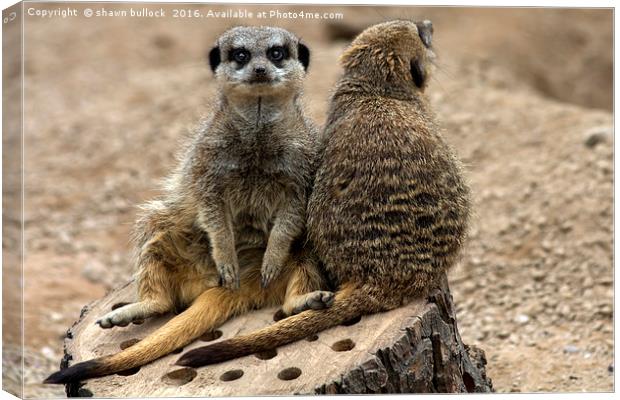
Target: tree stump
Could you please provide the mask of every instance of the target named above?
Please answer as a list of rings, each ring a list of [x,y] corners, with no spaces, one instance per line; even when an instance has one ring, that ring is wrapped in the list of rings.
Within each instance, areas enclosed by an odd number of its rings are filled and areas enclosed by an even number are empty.
[[[273,322],[276,308],[258,310],[231,320],[214,332],[208,333],[184,349],[140,368],[66,387],[68,396],[133,397],[237,396],[303,394],[445,392],[491,392],[492,384],[485,371],[486,360],[483,350],[463,345],[457,327],[452,299],[445,279],[442,288],[435,291],[427,298],[389,312],[366,316],[320,333],[304,340],[281,347],[274,352],[249,356],[197,369],[185,368],[173,365],[182,352],[257,329]],[[84,308],[78,321],[68,330],[65,342],[65,355],[61,363],[61,369],[73,363],[115,352],[140,340],[169,320],[171,316],[156,317],[138,324],[104,330],[95,325],[95,320],[112,308],[135,300],[135,282],[131,282]]]

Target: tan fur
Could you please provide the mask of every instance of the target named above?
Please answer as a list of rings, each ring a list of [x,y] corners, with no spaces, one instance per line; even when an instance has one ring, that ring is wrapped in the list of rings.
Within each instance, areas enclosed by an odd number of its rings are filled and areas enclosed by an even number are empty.
[[[433,56],[430,46],[431,22],[392,21],[371,27],[360,34],[341,58],[345,71],[333,95],[326,125],[322,133],[320,160],[308,208],[308,229],[309,237],[331,283],[338,288],[333,305],[327,310],[303,312],[258,331],[191,351],[183,355],[176,364],[195,367],[258,352],[294,341],[360,315],[390,310],[428,293],[454,264],[465,237],[469,212],[469,191],[463,180],[460,164],[442,138],[424,93]]]
[[[313,264],[299,265],[305,261],[301,256],[295,262],[288,264],[280,279],[268,289],[263,289],[260,284],[260,273],[262,249],[253,249],[240,252],[239,257],[242,270],[240,290],[233,291],[219,287],[204,287],[188,309],[170,320],[166,325],[136,344],[119,353],[101,358],[105,365],[105,373],[111,373],[140,366],[189,344],[197,337],[206,332],[214,330],[230,318],[256,308],[283,304],[282,309],[288,316],[296,309],[306,309],[305,304],[312,292],[324,285]]]

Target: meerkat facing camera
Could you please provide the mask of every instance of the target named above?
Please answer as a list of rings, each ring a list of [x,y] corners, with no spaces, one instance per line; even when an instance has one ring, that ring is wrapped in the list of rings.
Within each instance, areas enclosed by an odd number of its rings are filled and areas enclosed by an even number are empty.
[[[106,375],[145,364],[187,344],[205,332],[214,329],[232,316],[262,306],[280,304],[286,314],[327,307],[333,300],[333,293],[319,290],[325,285],[313,255],[305,250],[305,212],[314,169],[316,148],[316,128],[304,115],[300,102],[303,80],[309,61],[309,49],[290,32],[275,27],[236,27],[224,33],[209,54],[209,62],[219,85],[218,103],[210,120],[200,128],[186,150],[176,170],[167,180],[162,197],[145,205],[135,230],[138,293],[139,301],[109,312],[98,321],[102,328],[125,326],[133,321],[192,305],[145,339],[120,353],[79,363],[51,375],[45,383],[66,383]]]
[[[327,122],[323,131],[320,159],[308,209],[308,231],[311,241],[328,277],[338,288],[333,305],[324,311],[312,310],[287,318],[261,330],[190,351],[177,360],[178,365],[198,367],[277,347],[308,336],[361,315],[394,309],[416,298],[423,298],[455,262],[465,236],[470,206],[469,190],[464,181],[460,164],[442,138],[424,93],[430,74],[430,64],[434,55],[431,49],[432,24],[428,21],[418,22],[399,20],[372,26],[359,35],[341,57],[344,72],[332,97]]]

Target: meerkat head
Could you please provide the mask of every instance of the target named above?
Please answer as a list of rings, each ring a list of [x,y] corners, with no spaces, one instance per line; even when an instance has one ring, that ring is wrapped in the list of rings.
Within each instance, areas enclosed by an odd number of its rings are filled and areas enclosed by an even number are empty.
[[[430,77],[432,61],[435,57],[432,47],[432,41],[433,27],[431,21],[416,22],[405,20],[396,20],[375,25],[368,28],[358,35],[341,57],[341,61],[346,73],[364,77],[373,82],[382,84],[410,85],[414,88],[423,91]]]
[[[209,60],[210,66],[220,84],[224,86],[227,92],[235,92],[240,95],[261,96],[277,91],[281,93],[288,90],[292,93],[300,90],[304,76],[309,64],[310,50],[294,35],[285,29],[274,27],[236,27],[229,30],[219,37],[214,48],[209,52]]]

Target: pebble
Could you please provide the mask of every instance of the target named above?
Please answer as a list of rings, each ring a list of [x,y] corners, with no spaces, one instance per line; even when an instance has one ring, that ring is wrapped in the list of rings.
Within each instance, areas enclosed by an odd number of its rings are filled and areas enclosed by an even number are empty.
[[[482,265],[482,261],[479,257],[475,257],[475,256],[471,258],[471,264],[475,266],[479,266]]]
[[[49,360],[53,360],[56,361],[58,357],[57,356],[53,349],[47,346],[45,346],[41,348],[41,352],[43,356]]]
[[[86,218],[81,222],[82,228],[87,230],[101,228],[102,224],[99,219],[91,218]]]
[[[611,308],[611,306],[598,306],[599,309],[597,313],[598,314],[605,318],[612,318],[613,316],[613,311]]]
[[[61,242],[66,243],[70,243],[72,242],[72,238],[69,232],[64,230],[62,230],[58,232],[58,236]]]
[[[544,216],[540,216],[535,219],[535,223],[541,228],[545,226],[547,222],[547,218]]]
[[[593,328],[594,331],[603,331],[603,330],[605,326],[605,322],[601,321],[598,321],[594,323]]]
[[[559,305],[556,309],[556,310],[561,317],[568,318],[569,320],[573,319],[569,317],[574,317],[574,315],[572,315],[571,308],[569,305],[564,303],[564,304]]]
[[[607,127],[594,127],[586,132],[585,137],[584,143],[587,147],[592,148],[598,144],[607,141],[612,135],[612,130]]]
[[[58,322],[62,320],[63,319],[63,315],[57,312],[51,312],[49,315],[51,320],[55,322]]]
[[[542,301],[545,306],[550,309],[554,309],[558,306],[559,302],[558,299],[552,298],[548,298]]]
[[[530,319],[528,315],[524,314],[518,314],[514,319],[515,322],[519,324],[523,325],[528,323]]]
[[[596,163],[597,168],[601,170],[602,172],[606,174],[610,174],[612,172],[612,168],[613,164],[609,161],[604,159],[602,160],[598,160]]]
[[[506,331],[501,331],[496,334],[496,336],[497,338],[502,339],[506,339],[510,336],[510,332]]]
[[[488,332],[480,330],[478,330],[475,335],[475,339],[479,341],[482,341],[486,339],[488,335]]]
[[[573,226],[571,222],[569,221],[565,221],[560,227],[560,229],[562,233],[567,233],[572,231],[573,230]]]
[[[573,345],[568,345],[564,347],[563,352],[567,354],[573,354],[579,352],[579,348]]]
[[[540,269],[537,269],[532,272],[532,278],[536,281],[543,281],[547,275],[547,274],[544,270]]]
[[[66,231],[60,231],[58,234],[58,241],[56,246],[61,254],[69,254],[74,252],[75,248],[72,237],[70,233]]]

